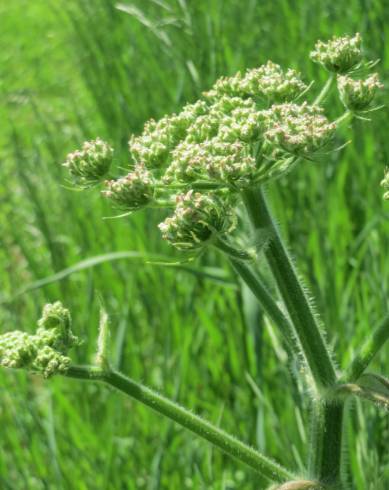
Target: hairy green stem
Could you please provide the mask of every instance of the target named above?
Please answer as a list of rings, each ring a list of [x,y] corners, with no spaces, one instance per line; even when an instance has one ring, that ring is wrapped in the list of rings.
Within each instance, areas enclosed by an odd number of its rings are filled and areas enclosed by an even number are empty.
[[[104,370],[95,366],[71,366],[66,373],[68,377],[86,380],[102,381],[142,403],[203,438],[230,456],[247,465],[271,481],[281,482],[295,478],[293,474],[278,464],[219,428],[172,401],[159,394],[153,390],[113,370]]]
[[[342,446],[343,418],[344,406],[343,402],[333,401],[330,402],[318,400],[313,403],[313,411],[311,415],[311,437],[309,455],[309,469],[310,477],[318,480],[328,488],[339,489],[341,484],[341,462]]]
[[[265,228],[269,229],[272,238],[265,250],[265,254],[293,324],[304,357],[318,391],[334,385],[336,381],[336,373],[327,347],[307,298],[288,253],[282,241],[279,231],[271,216],[264,196],[261,189],[249,189],[244,192],[243,197],[252,225],[256,229]]]
[[[379,350],[381,349],[389,337],[389,315],[387,315],[375,328],[370,336],[366,341],[352,362],[349,368],[346,372],[344,378],[346,381],[351,382],[356,381],[363,373]]]
[[[244,250],[238,249],[234,247],[224,240],[218,237],[213,244],[215,247],[224,253],[230,258],[236,259],[242,261],[249,261],[253,259],[254,255]]]

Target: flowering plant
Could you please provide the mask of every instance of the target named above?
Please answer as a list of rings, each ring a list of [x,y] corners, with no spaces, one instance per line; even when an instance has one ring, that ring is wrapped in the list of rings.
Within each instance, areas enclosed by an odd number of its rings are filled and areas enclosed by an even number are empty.
[[[236,272],[251,290],[284,339],[290,353],[302,367],[300,373],[312,406],[311,446],[305,474],[298,474],[283,467],[170,400],[114,370],[109,363],[109,336],[107,315],[102,313],[96,363],[92,366],[73,366],[67,351],[78,342],[71,332],[69,312],[59,303],[46,306],[36,334],[31,336],[20,332],[10,332],[0,337],[0,364],[6,367],[25,368],[48,377],[56,373],[85,380],[103,381],[140,401],[192,431],[276,483],[278,489],[335,489],[348,488],[342,477],[342,441],[344,406],[349,396],[360,396],[389,408],[389,381],[382,377],[365,372],[371,360],[389,336],[389,317],[385,316],[345,372],[339,372],[316,315],[271,215],[262,186],[286,174],[303,161],[314,162],[321,155],[336,150],[336,136],[340,126],[353,118],[363,118],[378,107],[373,106],[376,94],[382,87],[377,74],[365,75],[375,64],[364,61],[360,34],[317,43],[310,57],[329,72],[328,82],[314,99],[310,98],[311,84],[305,83],[298,72],[292,69],[285,70],[271,61],[260,67],[219,79],[197,102],[185,106],[179,113],[148,121],[140,135],[131,137],[129,143],[131,162],[127,175],[107,179],[114,159],[114,149],[100,139],[84,143],[81,150],[70,154],[64,164],[75,184],[84,187],[103,185],[102,195],[127,214],[146,208],[166,209],[170,214],[159,224],[162,238],[184,254],[185,259],[192,260],[210,246],[225,254]],[[242,250],[236,237],[239,231],[242,204],[246,210],[253,232],[264,246]],[[281,308],[258,273],[255,261],[263,251],[284,304]],[[328,118],[323,107],[335,79],[345,112],[334,120]],[[387,172],[382,182],[388,199],[389,176]]]

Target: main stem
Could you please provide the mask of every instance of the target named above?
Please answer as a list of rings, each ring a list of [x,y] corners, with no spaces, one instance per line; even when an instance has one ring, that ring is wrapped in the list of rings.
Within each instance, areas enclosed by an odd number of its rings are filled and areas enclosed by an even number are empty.
[[[341,464],[342,442],[343,422],[344,404],[341,400],[339,403],[334,401],[328,402],[319,401],[314,402],[312,409],[311,424],[311,438],[309,452],[309,471],[310,475],[324,484],[329,488],[339,489],[341,484]]]
[[[342,437],[343,403],[330,400],[326,400],[326,392],[334,386],[337,381],[336,372],[326,345],[313,312],[289,255],[282,241],[280,234],[268,208],[265,197],[260,189],[251,189],[244,192],[243,197],[254,230],[267,229],[270,233],[270,241],[264,252],[291,320],[303,356],[312,376],[317,392],[317,397],[312,403],[313,410],[312,417],[312,428],[309,452],[309,464],[310,476],[316,479],[329,488],[337,488],[341,485],[340,478]]]
[[[95,366],[71,366],[65,374],[69,377],[87,380],[102,381],[137,400],[189,430],[211,443],[227,454],[244,463],[271,481],[281,482],[296,478],[293,474],[278,464],[219,428],[151,389],[134,381],[118,372],[109,369],[105,370]]]
[[[271,238],[269,244],[265,250],[265,254],[294,327],[303,354],[318,392],[335,384],[336,380],[336,373],[328,350],[302,285],[301,285],[294,267],[276,226],[271,216],[264,196],[261,189],[249,189],[244,192],[243,197],[251,222],[255,230],[263,228],[270,230]]]

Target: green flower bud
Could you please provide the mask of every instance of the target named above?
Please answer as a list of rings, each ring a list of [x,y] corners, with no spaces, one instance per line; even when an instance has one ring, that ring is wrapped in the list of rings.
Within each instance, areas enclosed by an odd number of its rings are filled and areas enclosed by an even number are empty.
[[[96,183],[105,177],[109,170],[113,159],[113,148],[99,138],[95,140],[83,143],[82,149],[69,154],[63,166],[67,168],[75,181],[81,185],[91,185]]]
[[[238,107],[232,111],[230,116],[224,117],[220,125],[218,136],[222,141],[228,142],[241,141],[247,143],[251,143],[258,140],[262,136],[263,122],[261,113],[252,108],[242,108]]]
[[[308,88],[302,81],[298,72],[290,68],[286,72],[278,65],[269,60],[265,65],[247,71],[242,81],[242,88],[246,94],[256,97],[265,98],[272,102],[291,100],[294,99]]]
[[[212,138],[217,135],[219,128],[223,115],[222,113],[215,110],[211,110],[209,114],[203,115],[198,117],[188,129],[186,139],[183,141],[193,143],[200,143]]]
[[[249,149],[240,142],[228,143],[215,140],[208,141],[209,152],[214,154],[204,162],[204,166],[208,175],[209,179],[233,184],[242,188],[251,185],[255,178],[256,170],[256,164],[255,160],[249,153]]]
[[[107,190],[102,191],[102,194],[106,197],[112,200],[112,202],[121,208],[131,211],[140,209],[143,207],[148,205],[154,198],[154,185],[151,173],[139,164],[135,169],[126,176],[115,180],[106,181]]]
[[[298,73],[292,69],[288,69],[285,73],[278,64],[269,61],[258,68],[247,70],[243,77],[239,71],[234,77],[224,77],[216,81],[212,90],[203,94],[210,99],[216,99],[226,95],[230,97],[248,97],[263,98],[271,102],[278,101],[293,100],[308,87],[302,82]]]
[[[58,301],[52,304],[46,304],[43,309],[42,316],[38,321],[38,327],[36,334],[38,345],[47,345],[60,352],[65,353],[72,347],[78,344],[78,339],[73,334],[71,328],[71,318],[69,310],[63,307],[61,302]]]
[[[385,174],[383,180],[381,181],[381,185],[384,189],[386,192],[385,191],[383,197],[385,200],[389,200],[389,167],[385,172]]]
[[[245,93],[242,88],[242,76],[240,72],[237,72],[234,76],[230,77],[222,77],[217,80],[211,90],[202,94],[208,99],[217,99],[224,96],[233,97],[244,97]]]
[[[59,301],[51,304],[46,304],[43,309],[41,318],[38,321],[38,326],[44,329],[53,329],[58,327],[62,329],[69,330],[71,325],[71,318],[69,310],[63,307],[62,303]]]
[[[329,71],[341,74],[347,73],[358,65],[362,60],[361,41],[361,37],[358,32],[354,37],[347,36],[343,37],[337,37],[335,36],[327,42],[318,41],[315,46],[314,50],[310,54],[311,59],[315,62],[321,64]]]
[[[258,112],[254,100],[250,98],[246,99],[235,97],[223,96],[210,106],[208,113],[198,117],[188,129],[185,141],[192,143],[200,143],[218,136],[222,140],[232,142],[239,140],[247,142],[251,142],[258,138],[260,133],[259,130]]]
[[[31,370],[42,373],[45,378],[47,378],[55,374],[65,373],[71,363],[71,359],[54,349],[47,345],[44,345],[38,349],[36,356],[31,364]]]
[[[129,148],[133,158],[137,162],[139,162],[149,168],[157,168],[163,166],[168,157],[169,153],[185,136],[188,128],[199,116],[204,115],[207,111],[207,104],[203,101],[199,101],[194,104],[191,104],[184,107],[181,113],[163,117],[158,122],[151,120],[145,124],[143,133],[139,136],[132,136],[129,142]]]
[[[228,183],[232,183],[238,186],[242,187],[251,183],[255,177],[256,167],[255,161],[249,152],[249,148],[239,141],[227,142],[216,138],[199,143],[192,143],[185,141],[179,144],[172,153],[172,161],[165,174],[164,181],[168,183],[172,181],[191,182],[195,180],[211,180]]]
[[[274,105],[267,111],[263,111],[266,118],[267,129],[265,132],[265,139],[271,146],[279,148],[287,152],[298,156],[307,157],[311,156],[330,141],[336,128],[336,123],[330,123],[322,113],[322,109],[316,106],[311,106],[306,103],[301,104],[303,105],[289,104]]]
[[[354,80],[347,76],[338,76],[337,82],[341,100],[346,108],[352,111],[361,111],[369,108],[375,96],[378,89],[382,89],[383,87],[379,80],[378,74],[373,74],[364,80]]]
[[[174,214],[161,223],[159,225],[163,238],[168,241],[179,250],[194,250],[203,247],[208,242],[217,234],[222,234],[226,233],[232,229],[233,225],[231,209],[216,196],[211,194],[206,194],[194,193],[192,190],[185,194],[178,195],[176,199],[177,204]]]
[[[23,368],[30,365],[30,364],[36,355],[36,344],[33,337],[24,332],[18,331],[11,331],[0,336],[0,365],[9,368]]]
[[[68,310],[64,308],[60,302],[55,303],[46,305],[43,310],[42,317],[38,322],[38,328],[35,335],[30,335],[24,332],[18,331],[8,332],[0,336],[0,365],[9,368],[23,368],[35,372],[41,372],[46,378],[57,373],[64,373],[72,361],[67,356],[68,349],[79,343],[77,338],[73,334],[71,330],[71,323],[70,314]]]

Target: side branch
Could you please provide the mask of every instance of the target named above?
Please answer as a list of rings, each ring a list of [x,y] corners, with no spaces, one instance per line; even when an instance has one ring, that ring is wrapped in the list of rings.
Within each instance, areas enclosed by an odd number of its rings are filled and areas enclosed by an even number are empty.
[[[254,295],[266,313],[278,328],[281,334],[284,338],[291,352],[298,358],[299,352],[293,327],[290,321],[287,317],[281,310],[273,298],[270,294],[258,275],[253,270],[250,266],[241,261],[230,258],[230,261],[235,271],[245,283]]]
[[[346,381],[352,382],[356,381],[364,372],[374,357],[383,346],[389,337],[389,315],[387,315],[376,327],[369,338],[367,339],[365,343],[361,348],[359,352],[352,362],[344,377]]]
[[[88,380],[102,381],[137,400],[208,441],[228,455],[247,465],[271,481],[282,482],[296,478],[292,473],[275,462],[261,454],[253,448],[247,445],[195,414],[151,389],[115,371],[106,371],[96,366],[71,366],[65,375],[72,378]]]

